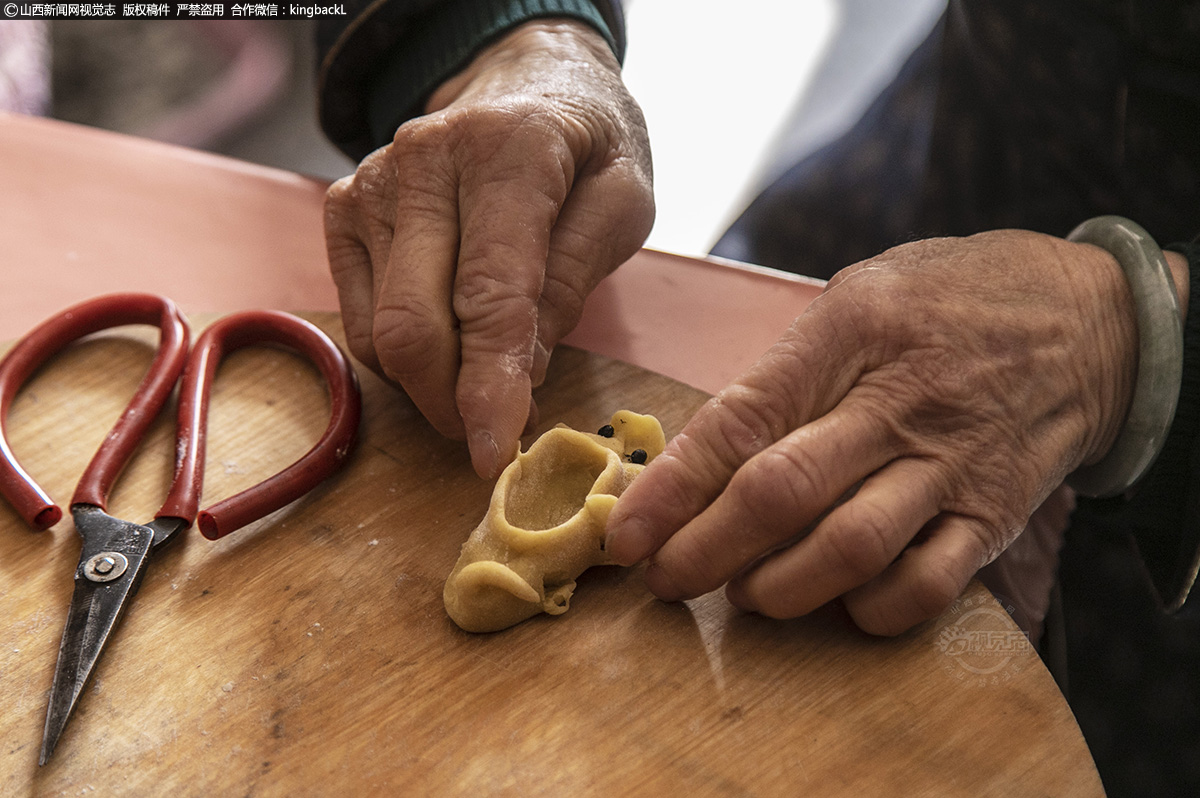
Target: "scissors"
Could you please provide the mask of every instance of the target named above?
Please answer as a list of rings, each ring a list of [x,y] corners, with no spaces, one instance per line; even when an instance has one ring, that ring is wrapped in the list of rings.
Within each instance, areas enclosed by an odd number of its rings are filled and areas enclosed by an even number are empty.
[[[203,536],[213,541],[278,509],[306,493],[344,464],[355,440],[362,409],[356,374],[342,351],[320,329],[290,314],[271,311],[248,311],[224,317],[206,329],[189,353],[189,329],[181,312],[171,300],[156,295],[127,293],[103,296],[69,308],[32,329],[0,362],[0,492],[32,528],[43,531],[59,521],[63,512],[19,465],[3,432],[8,409],[21,386],[39,366],[70,343],[86,335],[119,325],[148,324],[160,327],[160,340],[155,356],[133,398],[84,471],[70,504],[75,527],[83,542],[50,695],[39,764],[47,763],[109,638],[139,586],[151,553],[186,530],[196,518]],[[198,513],[203,478],[208,397],[219,362],[226,353],[259,342],[296,349],[314,362],[326,380],[331,399],[331,420],[321,438],[305,455],[281,472]],[[149,523],[139,524],[111,517],[104,508],[112,485],[181,377],[176,428],[176,461],[173,482],[163,506]]]

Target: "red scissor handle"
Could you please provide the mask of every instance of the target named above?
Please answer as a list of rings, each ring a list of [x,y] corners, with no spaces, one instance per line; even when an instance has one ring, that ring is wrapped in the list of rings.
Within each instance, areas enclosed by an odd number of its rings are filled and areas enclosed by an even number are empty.
[[[181,453],[171,491],[157,516],[191,520],[196,514],[203,481],[207,411],[210,388],[220,360],[225,354],[251,344],[271,343],[293,348],[308,357],[319,368],[329,387],[332,414],[325,433],[305,455],[283,471],[199,513],[199,526],[204,537],[215,540],[282,507],[305,494],[342,465],[354,443],[361,415],[361,397],[355,371],[343,353],[320,329],[292,315],[271,311],[248,311],[224,317],[205,330],[197,340],[184,373],[179,402],[178,449]]]
[[[88,503],[104,508],[111,486],[172,391],[186,361],[189,333],[183,315],[171,300],[156,295],[127,293],[103,296],[71,307],[41,324],[19,341],[0,362],[0,494],[4,495],[30,526],[42,531],[60,520],[62,511],[18,463],[6,439],[4,428],[9,406],[22,385],[38,367],[71,342],[99,330],[127,324],[150,324],[160,327],[160,343],[154,359],[133,398],[91,460],[79,483],[71,504]]]

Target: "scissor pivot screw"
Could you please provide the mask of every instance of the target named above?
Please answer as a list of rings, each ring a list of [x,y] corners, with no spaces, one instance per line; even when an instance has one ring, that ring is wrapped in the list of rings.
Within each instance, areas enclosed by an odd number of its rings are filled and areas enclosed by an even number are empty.
[[[128,566],[128,559],[119,552],[102,552],[88,559],[84,566],[84,575],[90,580],[96,582],[106,582],[114,580],[124,574]]]

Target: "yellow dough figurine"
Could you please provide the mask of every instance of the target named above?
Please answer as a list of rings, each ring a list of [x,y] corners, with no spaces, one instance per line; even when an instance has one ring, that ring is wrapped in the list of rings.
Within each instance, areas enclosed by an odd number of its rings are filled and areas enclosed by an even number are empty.
[[[465,544],[444,588],[444,602],[449,616],[466,632],[496,632],[543,612],[556,616],[567,611],[577,578],[587,567],[611,563],[604,549],[606,520],[618,497],[649,461],[664,451],[665,439],[660,423],[654,417],[621,410],[597,433],[584,433],[561,425],[544,433],[500,474],[486,515]]]

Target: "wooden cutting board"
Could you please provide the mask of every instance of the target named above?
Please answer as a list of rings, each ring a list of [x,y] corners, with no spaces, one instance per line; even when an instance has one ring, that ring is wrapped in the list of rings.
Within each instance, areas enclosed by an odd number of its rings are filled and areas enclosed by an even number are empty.
[[[1103,795],[1099,781],[1072,715],[1045,669],[1001,609],[977,583],[947,615],[897,639],[875,639],[858,632],[835,607],[801,620],[777,622],[738,613],[717,593],[683,604],[661,604],[643,588],[639,569],[601,568],[585,573],[568,614],[544,616],[491,636],[464,634],[444,614],[440,591],[464,541],[485,512],[492,486],[473,475],[464,446],[437,436],[402,395],[362,369],[365,415],[358,447],[344,472],[289,508],[213,544],[193,531],[158,553],[48,766],[36,765],[47,699],[80,543],[68,518],[47,533],[31,533],[6,504],[0,510],[0,795],[403,795],[446,796]],[[75,346],[37,376],[10,410],[9,439],[24,465],[61,503],[69,500],[74,482],[150,362],[154,333],[124,330]],[[218,377],[211,420],[205,504],[223,498],[285,465],[308,448],[326,424],[327,402],[317,372],[296,356],[252,349],[230,357]],[[576,350],[560,349],[538,398],[542,431],[561,421],[581,429],[599,428],[620,407],[655,414],[673,435],[707,397],[693,389],[625,364]],[[171,461],[172,421],[162,418],[119,484],[109,510],[121,517],[148,521],[166,491]],[[336,316],[312,313],[310,318],[342,341]],[[193,318],[195,332],[213,319]]]

